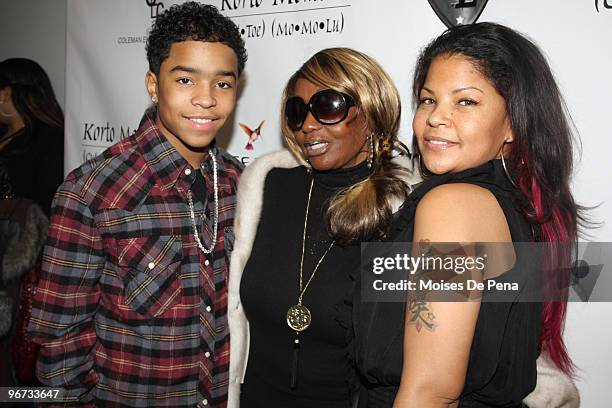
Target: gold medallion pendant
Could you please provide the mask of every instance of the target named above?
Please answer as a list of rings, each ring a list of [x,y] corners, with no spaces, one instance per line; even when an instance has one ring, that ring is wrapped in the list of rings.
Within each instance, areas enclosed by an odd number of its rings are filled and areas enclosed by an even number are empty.
[[[290,386],[293,391],[297,386],[299,360],[300,340],[298,335],[310,326],[312,319],[310,310],[302,304],[303,297],[315,275],[320,265],[334,244],[333,239],[316,264],[309,278],[304,285],[303,267],[306,242],[306,236],[310,203],[314,182],[314,178],[311,180],[305,214],[299,274],[299,282],[298,303],[290,307],[287,312],[286,320],[288,325],[295,333],[295,337],[293,343],[293,357]]]
[[[293,330],[297,332],[301,332],[307,329],[311,323],[311,314],[308,308],[300,304],[292,305],[288,310],[287,315],[287,323],[289,327]]]

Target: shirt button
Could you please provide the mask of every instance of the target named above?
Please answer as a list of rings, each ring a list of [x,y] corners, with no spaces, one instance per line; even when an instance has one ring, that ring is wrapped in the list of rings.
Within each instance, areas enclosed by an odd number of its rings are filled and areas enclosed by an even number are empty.
[[[151,262],[148,264],[148,268],[151,270],[155,267],[155,263]]]
[[[209,353],[208,351],[204,353],[205,357],[208,358],[210,357],[210,351]]]
[[[206,306],[206,310],[207,312],[211,312],[212,309],[211,306]]]
[[[205,398],[202,402],[203,405],[208,405],[208,400],[206,399]]]
[[[190,168],[186,168],[184,172],[185,175],[189,176],[191,173],[192,172]]]
[[[209,260],[207,258],[204,262],[205,266],[209,266],[210,264]]]

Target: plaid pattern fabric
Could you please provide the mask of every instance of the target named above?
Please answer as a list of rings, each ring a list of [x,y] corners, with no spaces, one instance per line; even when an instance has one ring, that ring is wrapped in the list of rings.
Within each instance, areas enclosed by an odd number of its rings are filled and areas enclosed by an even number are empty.
[[[55,196],[48,241],[44,251],[42,274],[35,296],[29,330],[42,347],[37,367],[37,375],[45,385],[65,388],[67,401],[108,407],[121,406],[225,407],[227,398],[229,351],[229,336],[227,324],[227,282],[229,253],[233,243],[232,229],[237,180],[243,166],[214,146],[211,150],[217,159],[219,180],[219,221],[218,238],[213,254],[205,256],[195,243],[188,204],[187,194],[195,180],[195,172],[159,131],[151,118],[146,118],[134,136],[125,139],[70,174]],[[208,247],[212,241],[214,211],[212,161],[209,157],[203,165],[209,200],[206,206],[196,200],[194,204],[201,242]]]

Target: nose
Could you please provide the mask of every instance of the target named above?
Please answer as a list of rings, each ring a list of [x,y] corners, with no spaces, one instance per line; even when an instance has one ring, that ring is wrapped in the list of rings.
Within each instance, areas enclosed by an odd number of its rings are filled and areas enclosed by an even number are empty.
[[[206,85],[203,85],[196,88],[194,93],[192,97],[192,104],[197,105],[203,108],[207,108],[214,107],[217,103],[214,93],[210,86]]]
[[[312,112],[309,111],[306,116],[302,125],[301,130],[304,134],[306,134],[318,129],[322,126],[314,117],[312,113]]]
[[[445,126],[449,126],[451,122],[452,115],[449,108],[442,104],[436,104],[434,108],[430,113],[427,119],[428,125],[434,127]]]

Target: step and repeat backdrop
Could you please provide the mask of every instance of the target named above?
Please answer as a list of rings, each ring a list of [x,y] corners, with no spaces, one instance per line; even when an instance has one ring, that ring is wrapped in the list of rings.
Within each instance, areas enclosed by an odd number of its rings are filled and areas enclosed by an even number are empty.
[[[237,24],[246,43],[249,57],[241,82],[239,101],[234,115],[218,138],[220,144],[246,165],[261,154],[279,149],[283,145],[279,129],[280,96],[286,80],[312,54],[323,48],[338,46],[351,47],[373,56],[387,69],[401,91],[403,108],[401,138],[408,146],[411,141],[412,102],[410,95],[411,78],[417,54],[422,47],[446,28],[445,24],[465,24],[475,19],[505,24],[529,36],[544,50],[555,73],[580,136],[576,149],[576,164],[573,189],[580,204],[597,207],[589,213],[594,220],[604,222],[601,228],[592,231],[588,241],[612,241],[612,227],[605,222],[612,219],[610,176],[612,172],[612,74],[612,0],[571,1],[489,0],[215,0],[202,2],[214,5]],[[146,60],[145,47],[149,27],[158,15],[179,0],[67,0],[66,133],[66,172],[103,151],[107,147],[134,132],[150,101],[145,89]],[[581,368],[579,381],[585,407],[605,406],[607,390],[604,385],[612,376],[612,354],[608,346],[612,338],[609,304],[584,304],[572,303],[567,328],[567,337],[572,354]],[[247,150],[249,130],[259,126],[261,137]]]
[[[203,2],[213,4],[238,25],[247,46],[249,57],[241,82],[239,100],[234,116],[219,136],[219,143],[246,164],[259,155],[278,149],[282,144],[279,128],[279,99],[286,80],[310,55],[323,48],[337,46],[351,47],[374,56],[387,70],[395,81],[402,95],[403,117],[400,137],[408,145],[411,139],[412,102],[410,96],[410,81],[416,56],[422,47],[446,28],[445,24],[469,23],[475,19],[503,23],[528,35],[545,51],[555,72],[580,135],[582,146],[576,149],[577,162],[574,189],[580,202],[590,206],[602,204],[591,213],[602,220],[612,213],[608,203],[612,195],[607,179],[612,172],[610,127],[606,120],[610,115],[612,88],[610,69],[612,65],[612,2],[608,0],[573,1],[480,0],[213,0]],[[66,145],[65,171],[70,170],[134,131],[150,101],[145,89],[144,80],[147,69],[145,46],[149,27],[160,12],[180,1],[162,0],[67,0]],[[247,150],[248,133],[261,125],[261,137]],[[599,239],[612,241],[612,230],[605,227],[594,233]]]

